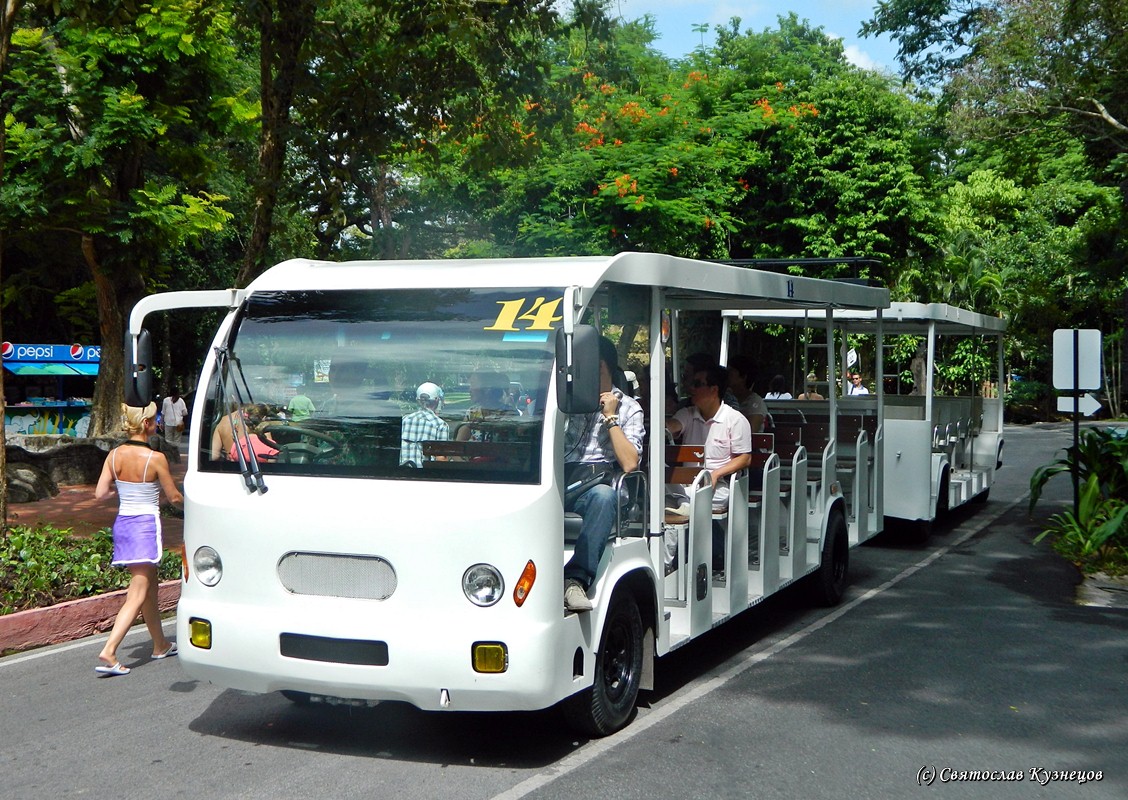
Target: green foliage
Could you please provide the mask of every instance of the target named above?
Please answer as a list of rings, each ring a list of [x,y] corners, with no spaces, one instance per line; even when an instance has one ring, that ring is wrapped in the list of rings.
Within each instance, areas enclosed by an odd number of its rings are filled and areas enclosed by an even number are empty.
[[[1051,516],[1048,528],[1036,538],[1036,542],[1047,536],[1053,536],[1053,546],[1056,551],[1077,565],[1086,573],[1101,572],[1112,575],[1128,573],[1128,501],[1103,496],[1098,476],[1092,474],[1080,490],[1077,514],[1067,511]]]
[[[1048,385],[1039,381],[1027,380],[1011,382],[1011,389],[1006,398],[1006,403],[1040,403],[1050,396],[1050,390]]]
[[[104,528],[88,538],[73,536],[70,530],[48,527],[12,527],[0,537],[0,615],[99,594],[127,587],[131,576],[126,569],[112,566],[112,533]],[[180,577],[181,560],[178,554],[166,552],[158,569],[159,580],[170,580]]]
[[[1128,571],[1128,437],[1120,429],[1085,429],[1076,444],[1066,449],[1064,456],[1038,468],[1032,475],[1030,509],[1035,507],[1045,485],[1053,476],[1077,470],[1080,489],[1077,512],[1068,511],[1052,516],[1049,527],[1036,539],[1053,536],[1055,549],[1087,572],[1102,571],[1113,575]]]

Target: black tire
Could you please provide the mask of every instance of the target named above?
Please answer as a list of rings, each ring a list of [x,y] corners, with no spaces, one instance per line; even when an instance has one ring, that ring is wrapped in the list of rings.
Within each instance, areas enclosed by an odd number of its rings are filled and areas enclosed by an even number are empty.
[[[909,542],[918,546],[922,546],[926,544],[930,538],[933,530],[934,524],[933,520],[913,520],[908,525],[906,538]]]
[[[612,601],[602,634],[599,649],[596,655],[593,686],[565,700],[563,709],[569,724],[585,734],[598,737],[611,734],[622,728],[634,716],[641,680],[643,653],[643,627],[637,602],[629,592],[617,592]]]
[[[946,468],[942,474],[937,497],[935,519],[941,520],[950,512],[950,473]]]
[[[845,519],[841,511],[834,511],[828,523],[827,533],[822,552],[822,559],[819,569],[812,575],[810,583],[812,598],[817,604],[829,607],[838,604],[843,597],[848,580],[849,550],[848,532]]]

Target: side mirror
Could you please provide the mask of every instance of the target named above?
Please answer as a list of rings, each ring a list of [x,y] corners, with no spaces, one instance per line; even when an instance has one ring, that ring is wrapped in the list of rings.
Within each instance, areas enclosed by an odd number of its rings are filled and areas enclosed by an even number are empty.
[[[136,343],[127,330],[125,335],[124,354],[124,400],[127,405],[137,407],[144,407],[152,400],[153,390],[152,358],[151,336],[147,329],[142,329],[136,338]]]
[[[576,325],[573,334],[566,334],[561,327],[556,330],[555,350],[556,354],[556,386],[558,406],[563,413],[572,414],[591,413],[599,409],[600,386],[599,335],[594,327],[589,325]]]

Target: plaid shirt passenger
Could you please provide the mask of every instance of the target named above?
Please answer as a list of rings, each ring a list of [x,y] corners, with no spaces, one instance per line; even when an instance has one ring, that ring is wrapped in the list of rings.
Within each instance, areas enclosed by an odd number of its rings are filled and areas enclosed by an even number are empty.
[[[422,407],[403,418],[401,424],[401,441],[400,466],[410,461],[418,467],[424,461],[421,443],[425,441],[444,441],[450,438],[450,426],[430,409]]]

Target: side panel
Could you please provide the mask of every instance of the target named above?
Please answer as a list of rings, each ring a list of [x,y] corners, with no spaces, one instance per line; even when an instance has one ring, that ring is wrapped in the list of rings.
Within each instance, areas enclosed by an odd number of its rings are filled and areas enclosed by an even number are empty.
[[[932,497],[934,493],[932,460],[931,422],[922,420],[887,418],[885,422],[884,441],[884,512],[886,516],[909,520],[927,520],[933,517]]]

